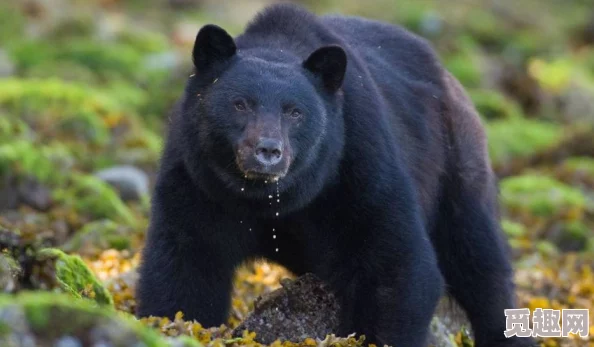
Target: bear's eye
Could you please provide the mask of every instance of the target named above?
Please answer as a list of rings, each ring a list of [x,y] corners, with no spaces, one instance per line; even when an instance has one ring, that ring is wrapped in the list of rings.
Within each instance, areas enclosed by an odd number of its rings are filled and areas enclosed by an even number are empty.
[[[243,111],[247,110],[247,106],[243,100],[236,100],[234,103],[234,107],[239,111]]]
[[[297,119],[301,117],[302,115],[301,111],[298,109],[293,109],[290,114],[290,117],[294,119]]]

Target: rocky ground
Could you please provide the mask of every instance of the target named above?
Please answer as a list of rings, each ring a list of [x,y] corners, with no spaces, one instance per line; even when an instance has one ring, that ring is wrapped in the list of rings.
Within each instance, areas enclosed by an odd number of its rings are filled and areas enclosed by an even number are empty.
[[[188,0],[32,0],[0,3],[0,219],[0,346],[200,346],[361,346],[365,341],[352,337],[324,336],[335,327],[332,295],[321,290],[317,296],[302,295],[300,284],[315,291],[324,286],[309,278],[283,283],[282,289],[257,302],[257,298],[281,288],[280,279],[293,276],[277,265],[264,263],[246,265],[236,275],[232,309],[226,326],[205,329],[198,322],[184,321],[182,312],[173,320],[157,317],[134,320],[136,270],[147,224],[150,192],[167,122],[167,111],[179,94],[190,69],[189,52],[198,27],[212,21],[236,33],[265,1],[220,2]],[[466,1],[375,1],[370,3],[330,0],[304,3],[319,12],[334,11],[363,15],[401,24],[433,41],[446,67],[463,82],[481,114],[489,136],[489,150],[500,181],[503,226],[512,247],[521,308],[594,308],[594,9],[594,2],[585,0],[567,2],[527,0],[522,2]],[[440,313],[432,324],[435,346],[473,346],[466,327]],[[542,346],[594,346],[594,317],[590,317],[591,340],[574,337],[540,339]],[[290,325],[298,321],[313,327],[308,337],[302,325],[281,331],[276,323],[266,332],[258,321],[261,314],[270,319],[282,319]],[[306,297],[298,311],[269,312],[269,307],[282,308],[287,301]]]

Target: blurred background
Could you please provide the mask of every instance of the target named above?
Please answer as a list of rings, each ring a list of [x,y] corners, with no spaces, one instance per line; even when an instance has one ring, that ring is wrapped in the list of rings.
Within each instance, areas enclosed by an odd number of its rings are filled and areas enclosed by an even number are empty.
[[[228,328],[204,329],[199,323],[155,318],[133,321],[135,272],[147,225],[150,193],[168,120],[167,112],[181,92],[191,69],[190,50],[199,27],[213,22],[238,35],[252,16],[272,1],[147,0],[1,0],[0,5],[0,250],[0,340],[3,346],[81,346],[94,341],[106,341],[107,345],[193,345],[198,341],[215,347],[226,344],[255,345],[252,335],[235,341],[225,340]],[[319,14],[338,13],[363,16],[399,24],[432,41],[445,66],[462,82],[478,109],[488,133],[490,155],[499,179],[503,227],[512,247],[520,308],[594,308],[594,0],[382,0],[370,1],[306,0],[298,2]],[[240,269],[235,283],[233,307],[227,326],[236,326],[253,306],[254,298],[277,287],[279,278],[291,275],[273,264],[258,263]],[[542,346],[594,346],[594,337],[586,338],[541,339]],[[471,346],[466,329],[451,333],[452,344]],[[590,333],[594,335],[594,318],[591,310]],[[356,345],[360,342],[345,340],[341,344]]]

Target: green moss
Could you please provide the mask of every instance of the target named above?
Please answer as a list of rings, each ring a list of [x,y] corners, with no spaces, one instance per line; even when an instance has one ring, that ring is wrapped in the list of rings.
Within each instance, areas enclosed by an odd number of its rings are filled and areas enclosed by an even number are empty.
[[[0,23],[2,23],[2,30],[0,30],[0,42],[8,42],[13,39],[20,39],[22,35],[25,25],[25,18],[22,12],[17,8],[16,3],[6,2],[0,2]]]
[[[44,183],[52,183],[56,184],[64,181],[63,170],[68,168],[71,164],[73,160],[68,150],[64,145],[56,144],[38,146],[26,140],[18,140],[0,145],[0,176],[10,173],[11,175],[36,177],[35,178]]]
[[[87,254],[88,253],[96,253],[101,250],[112,248],[120,250],[126,249],[130,247],[130,236],[131,230],[110,220],[99,220],[87,224],[70,239],[62,248],[67,251]]]
[[[480,61],[481,53],[475,42],[471,37],[465,36],[461,36],[456,42],[456,48],[450,53],[446,53],[442,55],[443,62],[447,70],[451,72],[466,88],[479,86],[482,78],[482,71]]]
[[[587,249],[588,245],[589,238],[591,235],[591,228],[587,225],[580,221],[573,221],[566,223],[564,223],[560,234],[553,240],[561,250],[566,251],[581,251]]]
[[[113,305],[113,299],[108,291],[93,274],[81,258],[76,255],[69,255],[58,249],[51,248],[42,250],[39,253],[40,259],[55,259],[55,264],[56,278],[62,290],[80,298],[89,298],[102,305]]]
[[[70,207],[79,213],[90,215],[96,218],[103,218],[119,220],[126,224],[131,226],[136,225],[137,219],[128,207],[122,201],[114,189],[108,184],[91,175],[87,175],[75,173],[71,175],[69,184],[64,188],[59,188],[54,191],[54,197],[58,202]]]
[[[75,38],[58,42],[35,40],[22,42],[12,47],[10,51],[20,70],[26,71],[39,65],[58,61],[74,63],[92,70],[99,76],[106,79],[111,78],[135,79],[141,76],[139,69],[142,62],[142,55],[130,46],[113,42]]]
[[[12,257],[8,254],[0,253],[0,292],[9,292],[13,291],[17,277],[21,272],[21,268],[19,263]]]
[[[563,129],[555,124],[525,119],[511,119],[491,122],[486,124],[486,128],[488,139],[490,157],[494,164],[498,164],[503,163],[515,158],[528,156],[555,145],[563,138]]]
[[[155,32],[141,31],[138,30],[134,31],[127,30],[129,31],[124,31],[118,34],[117,39],[119,43],[135,49],[136,51],[144,53],[155,53],[165,51],[168,46],[168,39],[163,35]]]
[[[468,93],[482,118],[486,120],[518,119],[523,117],[521,108],[513,101],[507,98],[502,94],[493,90],[477,89],[472,89]]]
[[[503,219],[501,224],[503,230],[507,236],[516,238],[524,236],[528,233],[524,225],[519,223],[516,223],[512,221],[505,219]]]
[[[545,240],[541,240],[536,243],[536,249],[542,254],[546,256],[555,256],[559,254],[559,251],[556,245],[549,241]]]
[[[117,346],[129,346],[141,344],[151,347],[164,347],[170,345],[157,332],[144,326],[128,315],[109,309],[98,307],[84,300],[74,299],[68,295],[46,292],[23,292],[16,296],[0,295],[0,318],[3,313],[11,312],[13,317],[15,312],[22,312],[36,340],[51,346],[53,341],[65,336],[71,336],[83,341],[93,341],[91,331],[98,329],[102,332],[102,341]],[[7,339],[14,329],[20,329],[9,325],[6,334]],[[15,335],[23,332],[14,330]]]
[[[550,177],[533,175],[524,175],[503,179],[500,184],[501,190],[501,200],[506,209],[512,214],[518,214],[522,215],[529,214],[539,217],[558,217],[577,218],[583,214],[586,202],[584,195],[580,190],[564,184]]]
[[[99,145],[106,144],[109,139],[109,132],[104,119],[109,116],[122,112],[123,108],[119,105],[118,101],[101,92],[85,86],[52,79],[46,80],[31,80],[5,79],[0,81],[0,108],[7,110],[12,117],[21,119],[27,123],[42,136],[49,138],[58,136],[62,139],[71,138]]]
[[[594,179],[594,158],[588,157],[573,157],[565,160],[562,165],[563,170],[569,172],[580,175],[583,175]]]

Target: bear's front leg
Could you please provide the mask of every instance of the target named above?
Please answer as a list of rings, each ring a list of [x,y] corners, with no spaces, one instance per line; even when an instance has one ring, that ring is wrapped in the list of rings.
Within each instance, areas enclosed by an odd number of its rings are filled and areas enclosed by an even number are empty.
[[[136,314],[140,317],[152,315],[172,317],[179,311],[183,311],[185,319],[195,319],[206,327],[217,326],[225,322],[229,308],[232,279],[236,265],[243,261],[240,241],[234,237],[238,234],[237,226],[231,225],[232,221],[213,209],[199,192],[193,188],[192,182],[181,171],[166,172],[158,181],[153,199],[152,216],[139,272],[140,276],[137,292],[138,305]]]
[[[353,251],[343,253],[342,259],[334,267],[342,270],[331,275],[330,283],[339,297],[342,309],[340,334],[356,333],[365,335],[367,343],[374,343],[379,346],[388,345],[394,346],[425,347],[430,322],[439,298],[442,294],[443,280],[439,271],[433,249],[420,223],[416,218],[384,219],[377,217],[369,220],[367,227],[359,229],[359,233],[365,233],[363,240],[353,242],[353,237],[346,248]],[[345,242],[350,238],[340,238]]]

